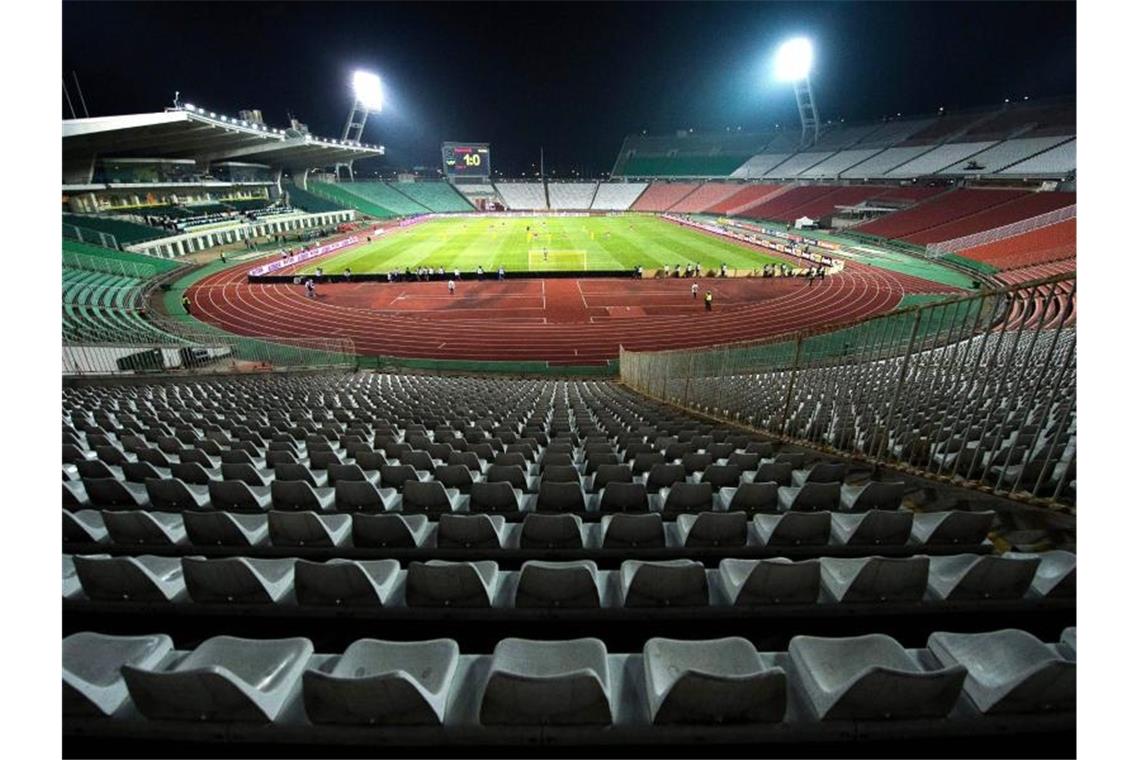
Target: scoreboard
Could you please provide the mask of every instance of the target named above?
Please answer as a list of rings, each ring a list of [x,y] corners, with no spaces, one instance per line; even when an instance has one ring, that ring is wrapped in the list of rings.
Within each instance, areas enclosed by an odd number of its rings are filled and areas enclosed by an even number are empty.
[[[470,143],[444,142],[442,146],[443,169],[446,175],[450,177],[490,177],[490,154],[489,143]]]

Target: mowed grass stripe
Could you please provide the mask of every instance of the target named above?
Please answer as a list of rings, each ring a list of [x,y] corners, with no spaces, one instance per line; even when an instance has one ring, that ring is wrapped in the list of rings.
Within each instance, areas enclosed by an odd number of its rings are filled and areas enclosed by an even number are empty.
[[[584,250],[589,270],[627,270],[639,265],[647,269],[699,263],[704,269],[718,269],[722,262],[735,269],[755,269],[778,259],[727,240],[722,240],[652,217],[630,216],[604,217],[462,217],[431,220],[384,235],[361,248],[308,265],[301,272],[312,272],[319,266],[331,275],[350,267],[354,273],[375,273],[427,266],[437,269],[471,271],[481,266],[490,273],[502,266],[509,271],[528,271],[530,250]],[[579,269],[578,262],[570,258],[552,256],[538,270]],[[540,236],[536,239],[527,235],[527,227]]]

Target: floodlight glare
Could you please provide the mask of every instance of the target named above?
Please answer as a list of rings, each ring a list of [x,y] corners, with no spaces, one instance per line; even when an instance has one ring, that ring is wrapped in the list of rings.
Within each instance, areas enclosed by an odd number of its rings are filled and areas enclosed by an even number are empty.
[[[775,75],[778,80],[788,82],[798,82],[807,79],[810,72],[813,60],[813,51],[811,43],[808,39],[800,37],[786,41],[778,50],[775,62]]]
[[[355,97],[365,109],[371,112],[378,112],[382,109],[383,98],[381,80],[376,74],[362,71],[356,71],[353,76],[353,88]]]

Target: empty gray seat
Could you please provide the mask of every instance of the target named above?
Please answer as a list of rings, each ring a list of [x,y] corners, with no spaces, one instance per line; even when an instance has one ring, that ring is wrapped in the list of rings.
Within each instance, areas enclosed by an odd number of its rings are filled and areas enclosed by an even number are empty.
[[[366,472],[358,463],[350,464],[328,464],[327,471],[330,486],[342,481],[366,481],[379,486],[380,474],[378,470]]]
[[[62,510],[62,516],[63,543],[107,543],[109,539],[107,530],[100,513],[95,510],[81,510],[74,512]]]
[[[649,472],[654,467],[660,465],[664,465],[666,461],[663,453],[654,451],[648,451],[635,454],[632,459],[632,469],[635,474],[643,474]]]
[[[957,700],[967,674],[966,668],[959,665],[942,668],[929,668],[890,637],[881,634],[831,639],[797,635],[790,642],[788,651],[792,669],[808,706],[817,719],[828,720],[838,719],[853,720],[932,718],[946,716]]]
[[[142,714],[152,719],[227,722],[273,722],[297,684],[314,650],[309,639],[243,639],[226,636],[218,636],[207,640],[169,669],[146,670],[127,665],[121,668],[132,700]]]
[[[481,477],[477,471],[473,477],[471,469],[461,464],[442,465],[435,468],[433,475],[434,479],[450,489],[455,489],[464,494],[469,494],[472,486]]]
[[[78,555],[73,558],[76,574],[87,597],[100,601],[116,601],[167,602],[184,596],[186,590],[179,559],[149,555],[114,557],[107,555]]]
[[[586,512],[585,493],[579,483],[565,483],[544,481],[540,484],[537,498],[535,502],[535,510],[541,512]]]
[[[620,575],[624,607],[702,606],[708,605],[708,587],[706,571],[701,563],[683,559],[656,562],[645,562],[634,560],[626,560],[621,564]]]
[[[185,482],[197,485],[207,485],[214,480],[221,480],[221,473],[220,468],[207,468],[198,462],[183,461],[172,464],[170,468],[172,476]]]
[[[323,512],[332,510],[335,505],[335,489],[326,487],[316,489],[311,483],[304,480],[293,480],[289,481],[275,480],[270,487],[271,499],[273,508],[277,510],[298,511],[312,511]]]
[[[745,477],[752,474],[754,481],[765,482],[775,482],[782,486],[789,486],[791,482],[793,467],[792,463],[782,462],[765,462],[760,464],[755,473],[746,473]]]
[[[1077,641],[1077,630],[1075,626],[1071,626],[1065,628],[1062,632],[1058,645],[1058,651],[1068,659],[1076,661]]]
[[[809,482],[802,486],[780,487],[778,491],[779,507],[781,511],[834,511],[839,507],[840,487],[839,482],[827,483]]]
[[[683,546],[690,547],[744,546],[747,542],[748,518],[744,512],[719,512],[705,511],[698,514],[679,514],[676,519],[676,526]]]
[[[187,543],[186,534],[181,514],[172,514],[135,510],[119,512],[104,510],[102,514],[103,521],[113,543],[121,545],[174,545]]]
[[[665,546],[665,531],[663,522],[660,514],[616,514],[603,516],[601,521],[602,539],[602,547],[606,549],[647,548],[659,548]]]
[[[1076,663],[1066,659],[1031,634],[1018,630],[1007,629],[988,633],[964,634],[936,632],[929,637],[928,646],[932,654],[945,666],[962,666],[969,672],[964,684],[964,690],[976,707],[984,714],[1038,714],[1046,712],[1075,710],[1077,693]]]
[[[1052,550],[1034,554],[1028,553],[1008,552],[1001,556],[1013,559],[1039,558],[1040,563],[1031,585],[1032,595],[1050,598],[1074,598],[1076,594],[1077,578],[1076,555],[1070,552],[1061,550]]]
[[[739,485],[742,472],[738,465],[710,465],[703,470],[700,480],[701,483],[709,483],[718,491],[725,488],[735,488]]]
[[[344,463],[339,454],[331,450],[324,450],[315,448],[310,445],[309,452],[310,468],[316,470],[323,470],[327,469],[329,465]]]
[[[270,559],[235,557],[208,559],[201,557],[182,557],[183,575],[191,598],[199,603],[267,604],[276,602],[292,591],[293,584],[293,559]]]
[[[491,464],[485,472],[485,480],[490,483],[507,482],[514,488],[528,492],[533,490],[535,479],[527,475],[523,468],[517,465],[507,465]]]
[[[506,481],[486,481],[472,484],[468,507],[471,512],[490,512],[517,513],[521,508],[521,490]]]
[[[450,562],[439,560],[431,560],[427,562],[412,562],[408,565],[405,597],[409,607],[460,607],[489,608],[501,582],[498,567],[494,561],[468,562]]]
[[[268,536],[268,521],[265,515],[246,515],[215,511],[207,512],[186,512],[182,515],[187,535],[191,543],[197,546],[230,546],[234,547],[257,546],[266,543]]]
[[[832,512],[788,512],[779,515],[761,514],[755,516],[753,520],[762,543],[767,546],[822,546],[828,543],[831,533],[831,524]]]
[[[724,487],[717,492],[716,499],[719,509],[726,511],[743,511],[750,514],[761,512],[767,512],[774,513],[778,511],[778,484],[774,482],[764,482],[758,481],[750,482],[744,481],[737,487]]]
[[[913,520],[912,537],[918,543],[930,545],[953,544],[972,546],[978,545],[984,541],[994,522],[995,513],[991,511],[971,512],[960,510],[942,512],[916,513]]]
[[[211,480],[208,486],[211,502],[215,509],[244,512],[261,512],[266,511],[273,505],[269,487],[265,486],[250,486],[239,480]]]
[[[598,511],[610,513],[619,512],[627,512],[644,513],[649,511],[649,504],[648,493],[644,484],[628,482],[610,482],[601,492],[598,498]]]
[[[457,489],[446,489],[443,484],[436,481],[427,481],[409,480],[404,484],[401,507],[402,512],[450,513],[457,510],[463,502]]]
[[[419,725],[441,725],[459,661],[459,645],[452,639],[443,639],[415,642],[400,642],[363,639],[352,643],[341,656],[334,659],[330,670],[307,669],[303,675],[303,698],[306,714],[313,723],[398,726]]]
[[[784,463],[791,464],[794,469],[803,469],[805,464],[806,454],[798,452],[781,452],[774,457],[775,463]]]
[[[64,716],[112,716],[127,700],[128,690],[120,671],[125,665],[147,670],[154,668],[173,651],[173,641],[166,635],[126,636],[112,636],[91,632],[79,632],[64,638],[62,644],[62,706]]]
[[[413,548],[422,545],[430,529],[427,515],[379,514],[356,513],[352,515],[352,533],[354,546],[372,548]]]
[[[169,468],[159,468],[145,461],[139,461],[139,462],[127,463],[122,466],[122,471],[124,479],[131,482],[144,483],[148,478],[163,479],[169,479],[171,475]]]
[[[931,557],[928,583],[933,598],[945,600],[1007,599],[1019,599],[1025,596],[1032,582],[1039,563],[1037,558],[1022,559],[1005,557],[964,554],[960,555]]]
[[[823,586],[830,598],[838,602],[884,602],[919,601],[926,591],[929,563],[929,558],[924,556],[902,558],[873,557],[855,558],[825,558],[821,559]]]
[[[591,492],[597,493],[612,483],[633,483],[633,469],[627,464],[599,464],[590,485]]]
[[[580,485],[582,481],[580,473],[573,465],[568,464],[566,465],[548,465],[542,471],[541,478],[541,482],[573,483]]]
[[[856,514],[834,513],[831,520],[832,534],[837,543],[844,545],[904,545],[910,537],[914,513],[907,510],[896,510],[890,511],[874,509],[869,511]]]
[[[137,508],[147,506],[149,502],[144,484],[124,482],[113,478],[101,478],[93,479],[85,478],[81,481],[90,505],[98,507],[122,507]],[[64,483],[65,489],[70,483]]]
[[[334,503],[338,512],[365,513],[381,513],[393,510],[400,500],[394,488],[378,488],[373,484],[366,481],[340,481],[334,489]]]
[[[597,608],[601,605],[597,566],[593,561],[585,560],[566,562],[545,562],[532,560],[522,564],[513,604],[517,608]]]
[[[354,606],[383,606],[388,602],[396,583],[399,570],[399,562],[395,560],[360,561],[335,558],[322,563],[299,559],[294,563],[294,586],[298,603],[304,605],[341,607]]]
[[[841,485],[840,503],[842,510],[848,512],[859,512],[871,509],[890,510],[896,510],[900,509],[905,488],[905,481],[884,482],[872,481],[862,485]]]
[[[747,471],[752,472],[756,471],[759,466],[762,453],[753,451],[737,452],[733,451],[726,459],[726,464],[737,467],[743,472]]]
[[[711,483],[695,483],[677,482],[661,491],[660,496],[662,504],[662,511],[668,516],[686,512],[694,513],[712,510],[714,492]]]
[[[664,488],[684,483],[686,475],[683,465],[678,464],[654,464],[645,479],[646,489],[651,493],[655,493]]]
[[[144,485],[150,503],[153,508],[183,511],[198,511],[210,508],[210,497],[208,487],[185,483],[177,479],[163,479],[147,478]]]
[[[393,488],[398,491],[402,490],[407,482],[427,480],[430,476],[428,471],[419,471],[410,465],[404,464],[397,465],[385,465],[380,468],[381,478],[381,488]]]
[[[609,680],[605,646],[599,639],[581,639],[565,641],[536,641],[508,638],[500,641],[495,648],[486,685],[480,704],[479,720],[484,725],[609,725],[612,721]]]
[[[438,546],[442,548],[464,548],[497,549],[502,547],[505,531],[505,518],[500,515],[479,514],[475,515],[462,515],[444,514],[439,517],[436,537]]]
[[[794,470],[792,474],[792,484],[801,486],[808,482],[823,483],[842,482],[846,476],[848,465],[842,462],[825,463],[821,461],[806,468]]]
[[[727,596],[735,606],[762,606],[772,604],[815,604],[819,597],[821,578],[820,562],[814,559],[795,562],[785,558],[776,558],[760,560],[748,560],[727,558],[720,561],[718,574],[722,586]]]
[[[239,480],[250,486],[257,487],[268,486],[274,479],[273,470],[260,470],[245,463],[231,464],[223,463],[221,466],[222,480]]]
[[[343,514],[325,515],[314,512],[298,512],[273,510],[268,515],[268,527],[270,539],[274,546],[291,547],[303,547],[308,546],[329,547],[345,545],[351,529],[351,516]]]
[[[737,637],[699,641],[686,641],[653,637],[643,647],[643,660],[650,715],[655,725],[684,724],[729,724],[782,721],[786,708],[786,676],[782,668],[764,662],[750,641]]]
[[[582,521],[579,516],[571,514],[528,514],[524,518],[519,536],[519,544],[521,549],[542,548],[579,549],[583,547],[583,538]]]
[[[705,453],[689,452],[680,457],[680,462],[687,474],[691,475],[697,472],[705,471],[714,465],[715,460],[711,454]],[[666,457],[670,459],[674,459],[677,457]]]

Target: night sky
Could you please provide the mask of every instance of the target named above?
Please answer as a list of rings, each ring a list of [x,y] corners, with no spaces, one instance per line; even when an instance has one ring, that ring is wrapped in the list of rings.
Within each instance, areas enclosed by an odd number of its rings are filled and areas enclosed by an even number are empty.
[[[771,81],[771,58],[778,43],[788,36],[806,34],[816,43],[814,86],[822,118],[855,121],[999,103],[1007,99],[1076,94],[1076,3],[501,3],[134,3],[65,2],[63,9],[63,70],[77,70],[91,115],[160,111],[180,89],[183,101],[233,115],[241,108],[260,108],[271,126],[285,126],[289,110],[319,136],[339,137],[352,100],[347,83],[354,68],[374,69],[386,83],[385,112],[370,117],[363,139],[386,145],[389,154],[376,168],[438,167],[443,139],[492,142],[493,169],[513,177],[527,170],[544,146],[547,174],[598,176],[611,169],[624,135],[641,132],[760,130],[779,122],[798,124],[790,87]]]

